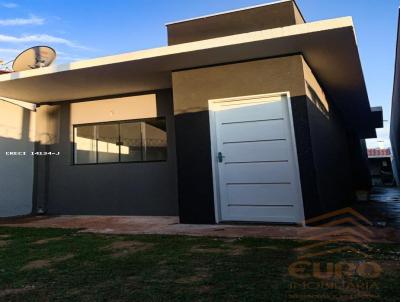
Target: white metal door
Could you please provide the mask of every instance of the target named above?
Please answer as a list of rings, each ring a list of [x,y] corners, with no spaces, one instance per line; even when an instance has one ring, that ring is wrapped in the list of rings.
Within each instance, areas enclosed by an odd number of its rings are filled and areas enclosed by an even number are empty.
[[[289,98],[287,93],[214,100],[210,100],[210,114],[211,120],[214,184],[216,191],[217,204],[219,220],[228,221],[292,222],[299,223],[303,220],[303,209],[296,151]]]

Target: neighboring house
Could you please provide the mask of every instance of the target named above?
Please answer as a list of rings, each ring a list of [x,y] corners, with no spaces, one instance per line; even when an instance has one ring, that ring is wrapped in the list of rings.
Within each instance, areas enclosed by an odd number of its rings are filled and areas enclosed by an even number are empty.
[[[400,44],[400,9],[399,12],[399,17],[397,35],[396,55],[395,64],[395,69],[392,100],[391,117],[390,136],[393,154],[393,171],[398,185],[400,185]]]
[[[22,127],[22,134],[2,141],[2,151],[36,150],[40,156],[1,157],[1,177],[8,180],[2,189],[1,203],[12,208],[17,201],[33,196],[33,212],[42,211],[52,214],[178,215],[182,223],[213,223],[223,221],[246,221],[300,223],[305,219],[343,206],[355,198],[355,191],[366,189],[370,184],[364,138],[376,137],[375,128],[382,125],[382,112],[370,108],[351,17],[306,23],[294,1],[283,1],[167,24],[168,46],[0,76],[0,95],[38,105],[36,113],[18,112],[8,104],[1,104],[1,113],[20,118],[5,124],[5,128]],[[36,135],[34,140],[27,135],[32,118]]]
[[[368,158],[370,173],[371,173],[372,183],[373,186],[393,186],[395,183],[392,167],[392,156],[390,148],[375,148],[371,149],[368,149]]]

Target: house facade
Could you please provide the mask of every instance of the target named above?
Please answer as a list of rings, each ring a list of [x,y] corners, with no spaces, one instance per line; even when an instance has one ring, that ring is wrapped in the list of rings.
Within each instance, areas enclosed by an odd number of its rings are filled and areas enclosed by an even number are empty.
[[[390,128],[390,137],[393,155],[393,161],[392,165],[393,167],[393,171],[397,184],[400,185],[400,120],[399,122],[400,116],[400,49],[399,45],[400,35],[400,18],[398,22],[396,50],[395,63],[392,102]],[[400,17],[400,10],[399,12],[399,19]]]
[[[352,23],[349,17],[306,23],[294,0],[274,3],[167,24],[168,46],[136,52],[9,74],[0,75],[0,96],[36,105],[34,112],[9,103],[1,103],[1,115],[9,119],[3,125],[1,165],[2,191],[8,192],[0,198],[4,213],[23,214],[42,212],[50,214],[152,215],[179,215],[181,223],[215,223],[229,221],[277,222],[302,224],[305,219],[345,206],[354,199],[357,191],[368,188],[370,183],[364,139],[376,136],[375,128],[382,124],[382,113],[370,108]],[[31,151],[33,155],[5,155],[11,151]]]

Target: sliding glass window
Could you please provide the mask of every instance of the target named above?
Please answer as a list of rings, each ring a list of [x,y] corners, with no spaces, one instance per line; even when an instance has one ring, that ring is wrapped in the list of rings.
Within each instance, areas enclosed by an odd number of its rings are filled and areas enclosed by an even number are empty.
[[[167,158],[167,142],[166,123],[165,118],[154,118],[145,120],[123,121],[85,125],[74,125],[74,164],[93,164],[127,162],[158,161],[165,161]]]
[[[141,122],[126,122],[120,124],[120,130],[121,152],[121,162],[139,161],[143,161],[142,152],[142,145]]]
[[[104,124],[96,126],[97,130],[97,163],[119,162],[119,130],[118,131],[119,125],[117,124]]]
[[[96,126],[92,125],[88,125],[84,126],[74,127],[74,144],[75,152],[74,163],[78,164],[97,163],[97,149],[96,144],[97,146],[96,131]]]

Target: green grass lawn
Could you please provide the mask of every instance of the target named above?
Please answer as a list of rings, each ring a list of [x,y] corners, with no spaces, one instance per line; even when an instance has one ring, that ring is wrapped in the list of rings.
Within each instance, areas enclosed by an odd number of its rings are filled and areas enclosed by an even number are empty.
[[[370,301],[400,301],[400,245],[380,244],[370,245],[367,258],[361,257],[349,249],[348,245],[337,254],[315,256],[307,260],[325,267],[327,263],[336,263],[343,261],[360,264],[366,261],[373,262],[379,265],[382,271],[379,277],[373,278],[357,275],[324,279],[313,277],[301,279],[289,275],[288,270],[289,266],[297,261],[301,252],[297,249],[309,243],[302,241],[246,238],[232,239],[201,237],[147,235],[131,236],[121,236],[80,233],[75,230],[18,228],[8,228],[0,227],[0,301],[185,301]],[[331,244],[328,248],[336,248],[346,246],[343,244]],[[326,246],[316,248],[326,250]]]

